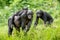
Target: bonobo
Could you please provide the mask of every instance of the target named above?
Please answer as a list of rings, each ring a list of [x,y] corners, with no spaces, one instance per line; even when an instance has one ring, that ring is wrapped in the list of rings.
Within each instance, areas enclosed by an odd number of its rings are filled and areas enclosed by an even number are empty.
[[[15,27],[17,31],[20,31],[21,24],[22,22],[21,18],[25,15],[28,9],[29,8],[23,8],[23,10],[19,11],[8,19],[8,35],[11,35],[13,30],[13,27]]]
[[[44,22],[45,25],[46,23],[51,24],[53,21],[53,19],[48,13],[41,10],[37,10],[36,13],[36,20],[34,25],[36,26],[38,23],[39,18],[41,18]]]
[[[32,10],[28,10],[26,14],[23,15],[25,15],[22,19],[22,25],[21,25],[23,30],[25,30],[25,32],[28,32],[30,28],[32,21],[33,17],[33,13]]]

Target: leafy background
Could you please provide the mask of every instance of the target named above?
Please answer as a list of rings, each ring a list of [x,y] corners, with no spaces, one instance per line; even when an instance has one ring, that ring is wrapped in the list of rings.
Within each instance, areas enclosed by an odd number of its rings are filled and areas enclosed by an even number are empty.
[[[60,40],[60,0],[0,0],[0,40]],[[23,33],[22,29],[20,33],[18,32],[14,29],[13,31],[13,35],[10,37],[8,37],[8,18],[13,15],[13,14],[19,10],[20,10],[25,6],[26,6],[30,9],[33,10],[34,14],[33,17],[34,15],[33,20],[30,30],[27,34],[28,35],[24,35],[24,31]],[[45,27],[42,20],[40,18],[39,23],[35,29],[33,26],[35,21],[36,15],[36,10],[43,10],[47,12],[54,18],[54,23],[53,21],[52,25],[47,25],[47,27]]]

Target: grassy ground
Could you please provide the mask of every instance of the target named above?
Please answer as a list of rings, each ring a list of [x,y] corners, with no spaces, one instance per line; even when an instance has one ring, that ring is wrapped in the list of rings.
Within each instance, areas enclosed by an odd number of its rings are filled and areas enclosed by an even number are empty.
[[[0,27],[0,40],[60,40],[60,18],[56,18],[58,19],[55,19],[53,23],[52,24],[52,25],[43,26],[45,25],[41,22],[40,24],[40,21],[36,28],[33,28],[33,22],[29,32],[25,35],[24,34],[24,33],[21,29],[21,32],[19,34],[14,28],[13,35],[10,37],[9,38],[7,32],[8,34],[8,26],[6,25],[0,25],[3,27]]]
[[[57,0],[44,0],[46,1],[42,0],[38,1],[37,0],[35,1],[30,2],[33,4],[33,3],[37,3],[36,4],[37,6],[35,9],[34,6],[30,6],[30,7],[34,12],[34,16],[32,24],[30,29],[28,33],[25,35],[23,31],[21,29],[19,34],[19,32],[17,32],[14,28],[13,33],[11,37],[8,37],[8,27],[7,23],[8,17],[12,15],[17,9],[18,11],[17,7],[15,10],[15,7],[12,7],[13,10],[10,10],[8,7],[4,9],[0,9],[0,40],[60,40],[60,5]],[[53,21],[52,25],[50,25],[44,26],[43,22],[40,18],[40,20],[36,28],[33,27],[33,26],[35,19],[35,15],[36,17],[35,13],[37,9],[41,9],[49,13],[50,13],[50,14],[54,19],[54,23]],[[37,5],[37,4],[41,4],[39,5]]]

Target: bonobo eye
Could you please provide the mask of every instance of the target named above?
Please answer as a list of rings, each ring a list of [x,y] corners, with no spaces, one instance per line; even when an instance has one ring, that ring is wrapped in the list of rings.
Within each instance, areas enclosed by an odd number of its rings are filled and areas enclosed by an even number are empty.
[[[31,19],[32,17],[32,15],[28,15],[28,19]]]

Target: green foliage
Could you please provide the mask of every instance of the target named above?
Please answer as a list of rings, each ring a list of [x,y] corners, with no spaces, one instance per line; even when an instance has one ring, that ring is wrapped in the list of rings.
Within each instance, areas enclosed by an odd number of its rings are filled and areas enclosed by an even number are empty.
[[[60,40],[60,2],[59,4],[58,0],[0,0],[0,40]],[[29,32],[25,35],[25,33],[21,30],[19,34],[14,28],[13,35],[10,37],[8,37],[8,33],[7,35],[8,31],[8,25],[7,21],[8,23],[8,18],[13,15],[13,14],[19,10],[20,10],[25,6],[26,6],[30,9],[33,10],[34,14],[33,17],[33,21]],[[35,13],[37,12],[35,11],[39,9],[40,11],[40,9],[46,11],[54,18],[54,23],[53,21],[52,25],[48,25],[45,27],[42,20],[40,19],[39,23],[36,28],[33,27],[34,23],[36,18],[35,19],[36,15]]]
[[[8,6],[15,0],[0,0],[0,8],[4,8],[4,6]]]

